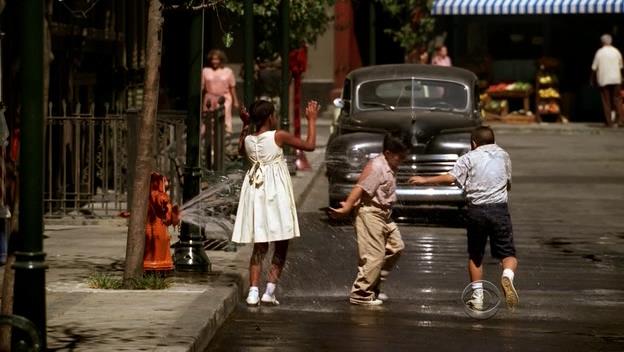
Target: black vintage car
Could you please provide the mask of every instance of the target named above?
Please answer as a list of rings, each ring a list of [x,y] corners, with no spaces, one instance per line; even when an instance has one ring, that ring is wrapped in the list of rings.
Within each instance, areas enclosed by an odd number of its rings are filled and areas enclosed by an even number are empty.
[[[402,136],[409,146],[409,152],[397,175],[397,194],[399,201],[396,207],[407,207],[417,205],[441,205],[462,206],[466,203],[463,190],[456,186],[437,186],[417,187],[407,184],[408,177],[415,175],[438,175],[450,171],[458,157],[470,150],[470,131],[481,124],[477,78],[472,72],[460,68],[410,64],[367,66],[350,72],[345,79],[342,97],[333,102],[341,110],[326,150],[326,165],[329,184],[329,206],[335,206],[346,198],[359,176],[366,162],[381,153],[384,134],[389,133]]]

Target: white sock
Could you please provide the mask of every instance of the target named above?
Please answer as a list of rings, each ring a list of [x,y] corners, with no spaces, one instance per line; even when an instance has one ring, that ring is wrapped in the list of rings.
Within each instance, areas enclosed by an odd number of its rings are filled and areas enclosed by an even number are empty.
[[[260,291],[259,290],[257,286],[250,286],[249,291],[250,292],[254,291],[256,292]]]
[[[274,283],[269,282],[267,285],[266,289],[265,294],[269,296],[273,296],[276,286],[276,284]]]
[[[472,289],[475,290],[480,290],[478,289],[482,290],[483,288],[483,283],[481,282],[472,282],[471,285]]]
[[[512,282],[514,278],[514,272],[510,269],[504,269],[502,275],[504,277],[508,277]]]

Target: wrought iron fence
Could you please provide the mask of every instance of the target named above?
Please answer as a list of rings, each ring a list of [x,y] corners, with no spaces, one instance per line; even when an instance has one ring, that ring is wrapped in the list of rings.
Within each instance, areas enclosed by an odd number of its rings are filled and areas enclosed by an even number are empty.
[[[115,216],[128,208],[128,200],[131,195],[131,182],[136,155],[135,151],[138,131],[138,112],[134,111],[123,113],[107,113],[103,116],[94,116],[92,107],[87,114],[75,113],[68,116],[64,107],[62,116],[48,116],[46,120],[46,156],[45,167],[46,179],[44,199],[45,217],[60,217],[68,215],[81,215],[100,217]],[[184,163],[184,112],[159,112],[152,149],[155,162],[155,169],[170,178],[171,194],[174,201],[181,202],[181,167]]]

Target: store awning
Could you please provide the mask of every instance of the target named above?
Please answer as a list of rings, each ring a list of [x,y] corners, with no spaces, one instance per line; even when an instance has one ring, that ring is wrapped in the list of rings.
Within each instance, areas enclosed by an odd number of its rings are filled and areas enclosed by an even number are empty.
[[[521,15],[564,14],[597,14],[624,13],[624,0],[435,0],[432,10],[432,15]]]

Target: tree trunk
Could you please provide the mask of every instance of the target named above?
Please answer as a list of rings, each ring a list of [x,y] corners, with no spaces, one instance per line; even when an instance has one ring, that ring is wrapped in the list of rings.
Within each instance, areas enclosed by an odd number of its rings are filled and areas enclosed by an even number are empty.
[[[2,284],[2,291],[1,293],[2,301],[0,305],[0,314],[5,315],[10,315],[13,313],[14,279],[15,275],[12,266],[15,261],[13,244],[11,238],[19,235],[19,189],[18,184],[19,176],[17,163],[12,161],[10,163],[5,159],[5,196],[12,215],[7,221],[9,221],[8,246],[8,251]],[[11,328],[7,324],[0,327],[0,352],[6,352],[11,350]],[[11,146],[9,147],[7,153],[10,153]],[[7,155],[6,159],[11,159]]]
[[[9,254],[6,261],[2,290],[2,302],[0,312],[3,315],[11,315],[13,306],[14,270],[10,267],[15,263],[15,258],[13,254]],[[0,351],[11,351],[11,326],[5,325],[0,327]]]
[[[139,123],[137,146],[137,152],[133,185],[133,194],[131,202],[130,220],[128,229],[125,266],[124,273],[124,288],[132,288],[132,280],[141,276],[143,272],[142,266],[145,240],[145,229],[148,199],[150,188],[149,180],[153,167],[152,150],[152,142],[155,128],[157,111],[159,84],[159,69],[161,61],[161,52],[162,8],[160,0],[149,0],[146,59],[144,86],[144,98],[143,109]]]

